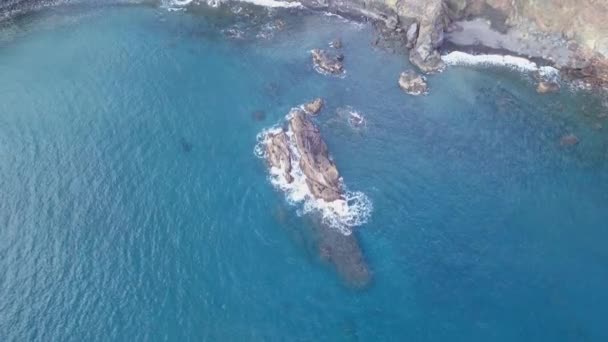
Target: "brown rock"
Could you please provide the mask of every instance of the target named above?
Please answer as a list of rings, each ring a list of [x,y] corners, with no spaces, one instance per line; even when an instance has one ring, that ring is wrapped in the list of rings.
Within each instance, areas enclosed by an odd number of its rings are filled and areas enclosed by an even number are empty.
[[[324,102],[322,98],[317,98],[312,101],[308,103],[303,106],[305,111],[307,114],[315,116],[320,112],[324,105]]]
[[[539,94],[543,94],[552,93],[559,91],[560,88],[558,83],[551,81],[540,81],[537,86],[536,90]]]
[[[341,58],[328,54],[325,50],[315,49],[311,51],[313,63],[314,63],[315,67],[324,72],[332,74],[343,74],[344,70],[342,61],[343,57]]]
[[[427,93],[428,89],[425,77],[417,74],[410,70],[401,74],[398,82],[399,86],[408,94],[417,96]]]
[[[278,168],[282,170],[285,178],[288,183],[294,182],[291,173],[292,168],[291,161],[291,153],[289,147],[288,137],[284,131],[270,135],[269,143],[266,146],[267,160],[270,166]]]
[[[319,130],[303,111],[295,110],[292,114],[289,125],[294,137],[296,147],[300,155],[300,167],[306,178],[307,185],[314,197],[330,202],[341,199],[341,187],[339,179],[339,173],[333,161],[329,159],[328,151],[327,147],[320,134]]]

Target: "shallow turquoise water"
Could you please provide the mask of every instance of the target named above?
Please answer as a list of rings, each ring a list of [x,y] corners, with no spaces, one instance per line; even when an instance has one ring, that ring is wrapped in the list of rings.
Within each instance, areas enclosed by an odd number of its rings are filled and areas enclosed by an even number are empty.
[[[419,98],[406,96],[396,87],[396,76],[408,66],[404,56],[371,48],[371,28],[332,17],[286,15],[287,27],[266,37],[255,37],[273,17],[247,24],[245,40],[227,39],[220,31],[234,24],[228,19],[148,7],[58,7],[15,22],[0,32],[0,339],[5,341],[172,340],[241,341],[245,340],[538,341],[606,341],[608,334],[604,319],[608,313],[608,249],[608,136],[597,129],[595,98],[584,94],[535,95],[530,77],[501,69],[452,68],[430,79],[431,95]],[[349,188],[366,193],[374,207],[370,221],[355,231],[374,279],[366,289],[353,289],[320,257],[310,229],[311,217],[301,217],[268,182],[264,163],[253,155],[257,133],[281,120],[291,107],[319,95],[329,104],[317,121]],[[308,50],[325,45],[337,35],[344,41],[347,73],[345,79],[325,77],[312,71]],[[367,117],[366,129],[354,130],[336,111],[349,105]],[[559,145],[561,135],[574,132],[582,143],[568,148]],[[262,122],[252,119],[253,111],[266,111]]]

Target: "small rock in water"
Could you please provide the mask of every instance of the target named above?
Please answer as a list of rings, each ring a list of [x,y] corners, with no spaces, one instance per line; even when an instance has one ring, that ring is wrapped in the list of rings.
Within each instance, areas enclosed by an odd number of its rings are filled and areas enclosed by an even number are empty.
[[[312,101],[308,103],[306,103],[303,107],[306,113],[313,116],[316,116],[321,110],[323,108],[324,102],[322,98],[317,98]]]
[[[551,93],[559,91],[559,84],[553,81],[542,81],[538,83],[537,89],[536,89],[539,94],[544,94]]]
[[[311,52],[313,62],[317,71],[322,72],[338,75],[336,74],[342,74],[344,71],[343,62],[342,64],[343,57],[337,56],[333,56],[329,54],[325,51],[320,49],[313,49]]]
[[[182,148],[183,151],[187,153],[192,151],[193,147],[192,143],[191,143],[184,138],[181,138],[180,140],[180,144]]]
[[[338,38],[329,43],[330,47],[337,49],[341,49],[343,45],[341,40],[342,39]]]
[[[425,77],[417,74],[410,70],[401,74],[398,82],[400,87],[408,94],[416,96],[426,94],[428,90],[428,88]]]
[[[563,146],[573,146],[578,144],[579,142],[579,140],[577,136],[573,134],[568,134],[563,136],[562,136],[560,140],[560,145]]]
[[[262,110],[257,110],[253,112],[252,113],[252,118],[256,121],[262,121],[265,119],[266,115],[264,111]]]

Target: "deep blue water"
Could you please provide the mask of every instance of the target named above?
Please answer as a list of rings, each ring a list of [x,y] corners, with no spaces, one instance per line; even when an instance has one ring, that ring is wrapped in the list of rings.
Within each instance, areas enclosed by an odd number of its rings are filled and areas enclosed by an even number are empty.
[[[233,25],[232,19],[206,13],[171,12],[150,6],[56,7],[10,23],[0,30],[0,341],[188,340],[197,341],[608,341],[608,248],[608,141],[595,96],[565,90],[555,95],[537,96],[531,77],[503,69],[453,67],[429,79],[431,94],[425,97],[409,97],[396,86],[397,75],[409,66],[404,55],[371,48],[372,28],[332,17],[275,12],[241,25],[245,39],[228,39],[220,31]],[[289,108],[321,95],[328,105],[317,121],[348,187],[366,193],[374,207],[370,221],[355,232],[374,278],[366,289],[352,288],[330,265],[322,261],[310,229],[310,217],[302,217],[268,181],[264,163],[253,154],[258,132],[282,120]],[[343,80],[314,73],[308,51],[339,36],[343,39],[347,73]],[[355,131],[336,111],[349,105],[366,116],[367,128]],[[256,36],[275,15],[282,15],[288,26],[265,37]],[[560,136],[576,133],[580,145],[560,147]],[[260,122],[251,113],[262,110],[267,115]]]

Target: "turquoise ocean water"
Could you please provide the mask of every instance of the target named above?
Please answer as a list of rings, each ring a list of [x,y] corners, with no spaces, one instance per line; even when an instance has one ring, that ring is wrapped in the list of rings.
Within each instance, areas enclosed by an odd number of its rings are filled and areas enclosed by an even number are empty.
[[[328,16],[282,11],[260,12],[248,22],[205,10],[171,11],[155,6],[68,6],[49,9],[5,23],[0,31],[0,341],[607,341],[608,304],[608,137],[599,114],[598,99],[588,94],[564,90],[558,94],[538,96],[530,76],[499,68],[454,67],[429,78],[430,96],[410,97],[396,87],[398,74],[409,67],[404,55],[373,48],[371,27]],[[364,192],[374,206],[368,222],[354,230],[374,278],[366,288],[354,288],[319,256],[310,215],[302,216],[268,180],[265,165],[254,153],[257,133],[281,121],[290,108],[319,95],[327,99],[325,110],[316,120],[349,189]],[[343,79],[319,75],[311,67],[309,51],[339,36],[343,41],[347,74]],[[353,128],[342,114],[349,109],[365,116],[365,128]],[[571,132],[580,138],[578,146],[560,147],[560,137]],[[279,16],[287,25],[281,30],[272,29]]]

